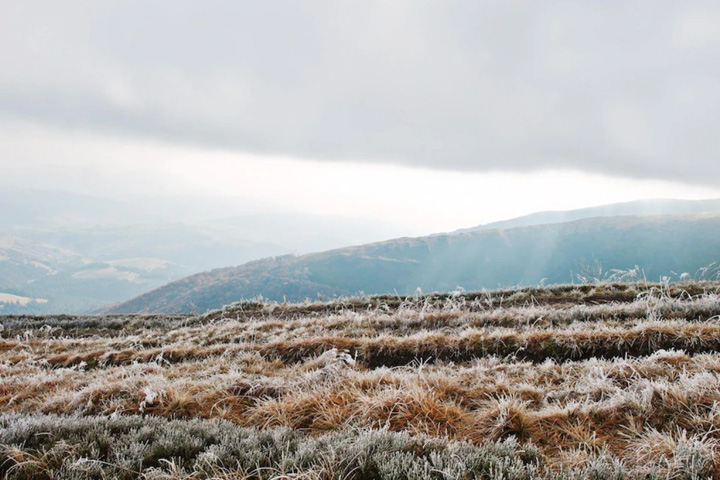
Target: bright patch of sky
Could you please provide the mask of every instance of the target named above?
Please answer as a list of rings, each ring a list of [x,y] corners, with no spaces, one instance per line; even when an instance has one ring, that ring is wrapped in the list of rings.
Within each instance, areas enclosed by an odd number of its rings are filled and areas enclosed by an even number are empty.
[[[428,169],[393,163],[331,162],[172,145],[126,137],[114,137],[16,122],[0,124],[0,149],[8,161],[1,163],[2,185],[72,191],[101,197],[126,198],[141,195],[177,195],[213,198],[219,197],[243,210],[332,214],[375,219],[395,223],[408,235],[448,231],[544,210],[563,210],[647,198],[673,198],[696,199],[720,197],[720,189],[661,180],[646,180],[588,173],[572,169],[538,170],[511,173],[499,171],[480,172]]]

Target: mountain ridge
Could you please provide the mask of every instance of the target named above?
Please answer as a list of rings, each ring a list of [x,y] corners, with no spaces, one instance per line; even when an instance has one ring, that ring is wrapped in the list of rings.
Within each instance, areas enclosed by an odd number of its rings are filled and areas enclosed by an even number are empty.
[[[643,216],[681,214],[704,213],[720,211],[720,199],[713,199],[691,200],[664,198],[655,198],[616,203],[570,210],[548,210],[520,216],[505,220],[496,221],[467,228],[459,229],[447,233],[458,233],[499,228],[505,228],[567,222],[580,219],[610,216],[627,216],[639,215]]]
[[[448,291],[460,286],[470,289],[494,288],[542,282],[566,283],[597,261],[609,268],[633,269],[638,264],[649,275],[664,275],[676,271],[694,271],[717,260],[720,255],[720,212],[682,215],[598,217],[561,223],[443,234],[420,237],[408,237],[304,255],[275,257],[189,276],[118,305],[108,311],[116,313],[203,311],[260,295],[267,299],[279,301],[345,295],[393,293],[410,294],[418,288],[424,291]],[[690,244],[696,247],[693,254],[684,254]]]

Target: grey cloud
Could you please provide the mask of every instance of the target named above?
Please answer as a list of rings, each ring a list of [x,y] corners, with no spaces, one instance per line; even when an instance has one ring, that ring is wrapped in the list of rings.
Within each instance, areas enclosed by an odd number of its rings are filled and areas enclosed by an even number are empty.
[[[77,128],[246,151],[341,161],[393,162],[443,169],[476,170],[518,170],[569,167],[612,174],[669,179],[716,185],[720,178],[720,18],[718,2],[576,2],[384,1],[370,2],[320,1],[126,1],[44,1],[3,2],[0,11],[0,115]]]

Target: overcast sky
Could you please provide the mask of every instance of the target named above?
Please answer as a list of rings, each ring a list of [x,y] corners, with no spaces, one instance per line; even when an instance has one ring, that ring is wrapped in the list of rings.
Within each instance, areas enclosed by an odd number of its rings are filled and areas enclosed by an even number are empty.
[[[496,1],[180,1],[23,0],[0,3],[0,184],[32,185],[101,195],[177,194],[218,195],[256,202],[276,209],[397,218],[424,231],[452,229],[547,208],[564,209],[645,197],[701,198],[720,194],[720,1],[580,2]]]

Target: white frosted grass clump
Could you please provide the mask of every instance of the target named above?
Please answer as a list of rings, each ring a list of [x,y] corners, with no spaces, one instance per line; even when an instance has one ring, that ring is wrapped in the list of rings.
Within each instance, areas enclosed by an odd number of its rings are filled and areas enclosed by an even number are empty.
[[[332,348],[321,355],[315,360],[324,367],[329,365],[350,366],[354,366],[356,362],[354,358],[345,350],[339,350],[336,348]]]
[[[316,368],[306,374],[307,379],[313,381],[329,381],[342,377],[348,369],[352,369],[356,364],[356,360],[346,351],[332,348],[315,359],[313,363]]]
[[[157,400],[159,399],[159,394],[153,390],[149,387],[146,387],[141,391],[142,399],[139,404],[139,412],[144,413],[146,408],[155,405]]]

